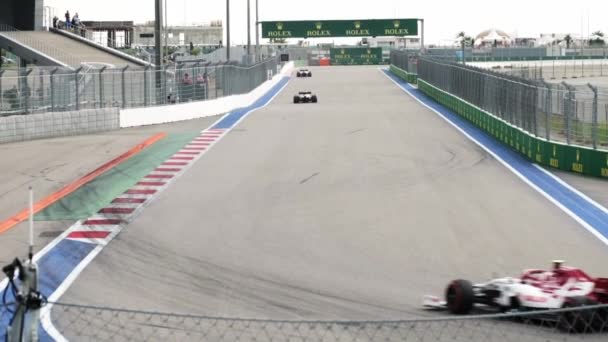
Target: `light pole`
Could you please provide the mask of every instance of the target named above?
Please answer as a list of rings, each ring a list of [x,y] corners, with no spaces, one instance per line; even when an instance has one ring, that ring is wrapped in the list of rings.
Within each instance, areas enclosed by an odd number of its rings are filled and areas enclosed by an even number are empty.
[[[226,22],[227,20],[226,26],[226,30],[227,34],[226,39],[226,58],[228,63],[230,60],[230,0],[226,0]]]
[[[161,94],[161,72],[162,68],[161,49],[161,38],[162,16],[162,0],[155,0],[155,22],[154,27],[155,49],[155,73],[156,97],[156,101],[160,100]]]
[[[258,0],[256,0],[256,23],[255,21],[256,28],[255,32],[256,36],[256,61],[257,63],[260,59],[260,55],[259,36],[259,13]]]
[[[169,59],[168,58],[168,40],[167,36],[168,34],[167,30],[168,32],[167,24],[168,26],[167,13],[167,0],[164,0],[164,20],[163,24],[164,30],[164,37],[163,60]]]
[[[251,54],[251,36],[250,17],[250,0],[247,0],[247,52],[248,62]]]

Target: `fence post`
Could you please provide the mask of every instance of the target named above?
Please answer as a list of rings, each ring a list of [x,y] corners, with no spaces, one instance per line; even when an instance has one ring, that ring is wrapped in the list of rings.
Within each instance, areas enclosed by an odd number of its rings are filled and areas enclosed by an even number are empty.
[[[572,87],[565,82],[561,83],[567,88],[567,93],[564,99],[565,103],[564,107],[565,115],[565,125],[566,141],[569,146],[570,144],[570,130],[572,110],[573,99],[574,99]]]
[[[163,71],[164,85],[163,99],[163,103],[169,103],[172,101],[169,101],[169,97],[171,94],[168,90],[168,82],[167,80],[168,70],[170,66],[171,65],[166,64]]]
[[[592,106],[592,140],[593,148],[597,150],[597,141],[598,119],[598,88],[593,86],[589,82],[588,86],[593,92],[594,94]]]
[[[3,104],[3,96],[2,81],[2,77],[5,71],[6,70],[0,70],[0,112],[2,112]]]
[[[103,73],[107,68],[107,66],[103,66],[99,71],[99,107],[102,108],[104,107],[104,88],[103,77]]]
[[[39,73],[40,80],[38,102],[38,107],[43,107],[47,105],[44,102],[44,79],[43,74],[44,76],[44,71],[41,69]]]
[[[184,68],[185,64],[183,63],[176,66],[175,80],[177,91],[177,98],[179,103],[184,102],[182,96],[182,91],[184,90],[184,86],[181,80],[179,78],[183,76],[183,72],[182,69]]]
[[[78,76],[83,67],[78,67],[80,68],[76,69],[74,74],[75,78],[75,109],[77,112],[80,108],[80,102],[79,85],[79,81]]]
[[[126,102],[127,104],[126,97],[126,77],[125,75],[126,71],[129,67],[129,65],[126,65],[121,71],[121,85],[122,107],[123,109],[126,108]]]
[[[227,67],[229,62],[227,60],[227,62],[223,64],[222,71],[222,78],[223,92],[223,96],[228,96],[230,95],[230,91],[228,88],[227,82],[226,77],[227,79],[226,73],[227,75]]]
[[[546,141],[550,141],[551,122],[550,121],[552,114],[552,90],[551,85],[543,81],[545,85],[546,89],[545,110],[546,113],[545,118]]]
[[[50,73],[50,87],[51,107],[51,112],[55,112],[55,83],[54,76],[57,71],[58,71],[58,68],[54,68]]]
[[[198,86],[198,82],[197,79],[200,74],[200,61],[196,61],[198,62],[195,62],[193,72],[192,78],[193,78],[194,99],[195,101],[199,99],[199,94],[198,93],[200,90]],[[196,76],[194,75],[196,72]]]
[[[147,107],[149,104],[149,82],[148,77],[149,79],[148,72],[151,66],[147,65],[144,69],[144,107]]]
[[[218,97],[218,79],[217,75],[218,69],[218,63],[214,64],[214,80],[215,96],[216,100]]]
[[[28,77],[34,69],[30,69],[25,71],[23,74],[22,90],[22,94],[25,94],[25,114],[29,113],[30,102],[31,94],[31,87],[29,86]]]

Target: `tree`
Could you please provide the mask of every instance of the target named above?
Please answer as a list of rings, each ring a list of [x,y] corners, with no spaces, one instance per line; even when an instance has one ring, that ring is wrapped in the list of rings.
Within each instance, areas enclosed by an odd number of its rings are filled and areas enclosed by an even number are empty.
[[[573,39],[570,34],[569,34],[564,37],[564,41],[566,41],[567,49],[569,49],[571,44],[573,40]]]
[[[472,44],[473,40],[470,36],[468,36],[463,30],[456,35],[457,42],[458,41],[461,46],[462,47],[468,44]]]
[[[463,64],[464,64],[466,60],[465,55],[465,46],[472,44],[472,38],[467,35],[464,31],[462,31],[458,33],[456,37],[459,41],[461,46],[462,54],[462,60]]]
[[[589,42],[591,46],[601,46],[605,45],[604,33],[601,31],[595,31],[592,35],[592,37]]]

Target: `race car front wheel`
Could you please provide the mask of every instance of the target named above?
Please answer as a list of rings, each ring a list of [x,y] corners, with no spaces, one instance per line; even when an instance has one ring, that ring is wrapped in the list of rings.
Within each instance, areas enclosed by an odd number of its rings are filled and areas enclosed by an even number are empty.
[[[453,314],[468,314],[472,309],[474,305],[474,296],[473,286],[471,282],[466,280],[459,279],[451,282],[448,286],[446,290],[446,300],[448,311]]]

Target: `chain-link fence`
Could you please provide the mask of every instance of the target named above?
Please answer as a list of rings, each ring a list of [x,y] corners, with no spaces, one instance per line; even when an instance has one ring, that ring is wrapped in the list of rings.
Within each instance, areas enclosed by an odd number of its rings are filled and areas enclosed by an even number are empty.
[[[277,58],[273,58],[248,67],[229,64],[184,63],[157,70],[151,67],[142,70],[99,68],[80,68],[76,71],[62,68],[47,68],[13,69],[0,71],[0,115],[24,114],[42,112],[72,111],[76,110],[113,107],[130,108],[207,100],[225,96],[249,92],[278,72],[279,65]]]
[[[306,321],[222,318],[205,316],[173,314],[54,303],[50,314],[56,331],[54,337],[62,336],[71,341],[422,341],[518,341],[605,341],[608,337],[608,305],[538,312],[476,315],[472,316],[449,316],[444,313],[438,313],[432,317],[389,321]],[[0,305],[0,323],[3,314],[8,315],[6,310]],[[3,325],[0,337],[6,331]]]
[[[491,70],[425,57],[419,59],[418,66],[419,78],[443,90],[455,95],[508,122],[523,129],[533,135],[551,140],[597,148],[608,146],[608,90],[588,85],[575,86],[567,83],[550,83],[543,80],[535,80],[515,76]]]
[[[608,58],[596,59],[589,59],[552,60],[523,62],[474,62],[469,64],[483,68],[492,69],[509,75],[531,79],[539,80],[543,79],[552,80],[604,77],[608,76]]]

